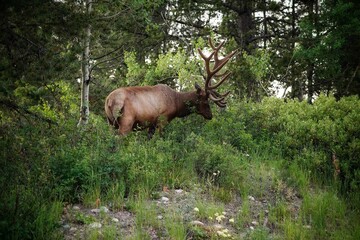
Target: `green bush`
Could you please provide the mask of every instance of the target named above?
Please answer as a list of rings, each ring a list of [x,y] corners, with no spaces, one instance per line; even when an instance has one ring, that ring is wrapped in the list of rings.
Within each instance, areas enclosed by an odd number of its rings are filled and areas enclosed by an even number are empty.
[[[358,191],[360,186],[359,172],[360,166],[358,159],[360,148],[359,138],[360,134],[360,100],[357,96],[345,97],[338,101],[333,97],[327,97],[322,95],[311,105],[293,100],[284,101],[280,99],[272,98],[265,98],[260,104],[254,103],[250,103],[238,111],[237,115],[240,121],[244,122],[248,131],[258,143],[264,140],[271,141],[273,147],[279,148],[283,154],[284,158],[290,161],[297,161],[300,165],[317,174],[330,178],[334,175],[333,157],[335,157],[340,164],[340,176],[343,190]]]

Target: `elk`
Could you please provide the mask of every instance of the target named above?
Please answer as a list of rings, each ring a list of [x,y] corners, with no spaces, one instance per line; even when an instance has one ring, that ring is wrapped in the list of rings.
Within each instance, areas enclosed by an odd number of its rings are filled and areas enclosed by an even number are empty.
[[[198,51],[205,64],[206,75],[204,76],[205,84],[203,89],[199,84],[195,83],[195,90],[190,92],[178,92],[166,85],[160,84],[153,86],[143,86],[121,87],[111,92],[107,97],[105,101],[105,110],[107,118],[109,124],[115,127],[120,135],[126,135],[132,130],[148,128],[148,139],[152,138],[156,128],[160,128],[176,117],[181,118],[193,113],[201,114],[207,120],[212,119],[212,113],[209,103],[209,99],[222,108],[226,107],[225,97],[230,93],[220,94],[215,90],[232,74],[228,71],[221,74],[218,73],[224,66],[235,54],[236,50],[221,59],[219,57],[219,49],[223,46],[224,42],[217,46],[214,46],[210,38],[209,40],[210,46],[213,50],[207,58],[199,48]],[[212,78],[221,78],[216,84],[212,84]],[[210,61],[214,62],[213,67],[210,67]]]

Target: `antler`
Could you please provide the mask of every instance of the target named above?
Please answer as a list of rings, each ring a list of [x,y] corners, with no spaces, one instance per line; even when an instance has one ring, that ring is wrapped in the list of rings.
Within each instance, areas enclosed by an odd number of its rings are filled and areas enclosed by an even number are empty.
[[[213,44],[211,38],[209,38],[209,44],[213,51],[207,58],[199,48],[198,51],[202,58],[204,59],[206,72],[207,74],[205,80],[205,91],[209,94],[209,98],[215,102],[219,107],[226,107],[225,97],[231,92],[228,92],[222,95],[215,91],[216,87],[217,88],[230,76],[231,72],[227,71],[221,74],[217,74],[224,66],[237,52],[237,50],[232,52],[220,60],[218,52],[223,45],[225,41],[221,42],[216,48]],[[214,77],[221,77],[220,81],[214,85],[211,84],[211,79]],[[214,56],[214,65],[212,69],[210,69],[210,61]]]

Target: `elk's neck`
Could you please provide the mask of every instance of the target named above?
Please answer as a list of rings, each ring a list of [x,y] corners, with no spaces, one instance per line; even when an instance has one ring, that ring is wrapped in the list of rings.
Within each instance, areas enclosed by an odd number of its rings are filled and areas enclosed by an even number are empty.
[[[196,91],[192,91],[190,92],[177,92],[177,117],[184,117],[194,112],[195,112],[195,103],[197,98]]]

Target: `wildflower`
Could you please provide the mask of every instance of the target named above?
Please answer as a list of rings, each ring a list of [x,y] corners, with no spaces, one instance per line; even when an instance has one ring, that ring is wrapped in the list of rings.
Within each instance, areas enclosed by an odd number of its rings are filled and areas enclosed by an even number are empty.
[[[199,210],[196,206],[194,209],[195,212],[199,212]]]
[[[209,220],[213,220],[213,219],[210,215],[209,218],[208,216]]]
[[[234,218],[233,218],[229,219],[229,221],[230,223],[234,223],[234,221],[235,223]]]
[[[226,238],[230,238],[231,236],[231,234],[230,234],[228,229],[225,229],[217,231],[217,234],[221,237]]]
[[[217,217],[216,215],[216,219],[219,223],[226,217],[224,215],[218,215]]]

